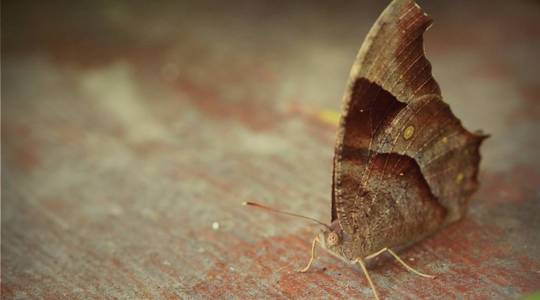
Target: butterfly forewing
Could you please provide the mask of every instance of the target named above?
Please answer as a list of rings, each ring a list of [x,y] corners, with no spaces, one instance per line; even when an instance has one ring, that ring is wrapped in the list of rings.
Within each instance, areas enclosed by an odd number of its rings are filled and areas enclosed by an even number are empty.
[[[431,66],[424,54],[422,36],[431,23],[431,19],[411,0],[396,0],[387,7],[368,34],[353,66],[348,86],[343,99],[343,112],[336,145],[333,176],[332,219],[337,219],[349,238],[357,240],[355,254],[366,255],[383,247],[401,246],[418,240],[432,233],[442,226],[461,217],[471,194],[477,187],[476,177],[480,158],[478,150],[483,137],[467,131],[442,100],[438,85],[431,75]]]

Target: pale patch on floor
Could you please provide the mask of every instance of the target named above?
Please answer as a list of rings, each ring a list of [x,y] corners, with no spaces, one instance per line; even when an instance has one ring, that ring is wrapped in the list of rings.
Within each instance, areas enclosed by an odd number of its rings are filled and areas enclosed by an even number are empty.
[[[121,63],[117,63],[109,67],[85,73],[79,79],[80,88],[88,97],[97,102],[103,107],[104,111],[112,115],[111,117],[121,122],[127,133],[127,139],[133,142],[139,142],[151,139],[167,139],[167,129],[162,126],[145,108],[152,99],[144,99],[137,89],[137,85],[133,77],[133,72],[129,65]]]

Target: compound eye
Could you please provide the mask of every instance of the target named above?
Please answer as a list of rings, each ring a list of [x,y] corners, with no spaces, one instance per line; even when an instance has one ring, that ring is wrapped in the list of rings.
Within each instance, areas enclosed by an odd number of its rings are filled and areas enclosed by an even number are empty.
[[[327,242],[329,246],[333,246],[338,244],[339,242],[339,235],[335,232],[330,232],[327,237]]]

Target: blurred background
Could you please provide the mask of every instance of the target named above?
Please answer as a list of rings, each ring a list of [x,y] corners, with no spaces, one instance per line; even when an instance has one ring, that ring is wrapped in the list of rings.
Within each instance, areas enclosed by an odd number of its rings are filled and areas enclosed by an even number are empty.
[[[310,241],[318,228],[306,222],[241,207],[242,201],[258,201],[327,221],[330,217],[331,174],[336,115],[351,65],[365,35],[388,1],[285,2],[267,1],[2,1],[2,194],[1,289],[3,298],[80,298],[333,298],[372,297],[361,272],[322,252],[311,273],[294,273],[309,257]],[[389,262],[371,273],[384,298],[437,298],[455,294],[470,298],[516,298],[540,288],[540,157],[540,2],[523,1],[418,1],[435,22],[425,36],[425,49],[446,102],[470,131],[481,129],[493,136],[482,145],[481,190],[473,197],[469,217],[403,254],[416,268],[439,276],[435,281],[418,278]]]

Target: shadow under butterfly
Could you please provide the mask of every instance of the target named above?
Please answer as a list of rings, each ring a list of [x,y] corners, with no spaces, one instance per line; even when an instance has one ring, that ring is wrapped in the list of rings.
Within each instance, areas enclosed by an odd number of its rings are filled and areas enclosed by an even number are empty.
[[[354,62],[343,99],[343,108],[336,141],[332,182],[332,219],[329,225],[305,216],[284,212],[251,202],[244,203],[276,212],[310,219],[326,227],[313,239],[311,259],[302,272],[307,271],[312,263],[316,244],[348,263],[360,265],[377,299],[378,295],[366,268],[367,263],[386,251],[410,271],[424,277],[434,277],[417,271],[408,265],[392,250],[401,250],[423,239],[465,215],[469,199],[478,187],[477,175],[480,159],[479,146],[488,135],[468,132],[442,99],[440,88],[431,73],[431,66],[424,53],[423,46],[423,34],[433,22],[413,0],[394,0],[382,13],[367,35]]]

